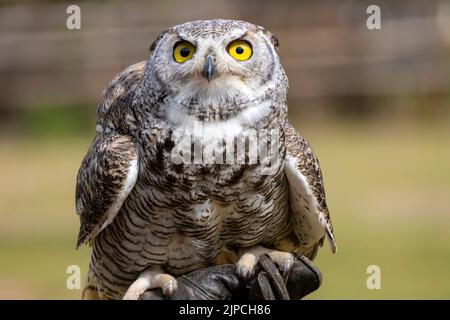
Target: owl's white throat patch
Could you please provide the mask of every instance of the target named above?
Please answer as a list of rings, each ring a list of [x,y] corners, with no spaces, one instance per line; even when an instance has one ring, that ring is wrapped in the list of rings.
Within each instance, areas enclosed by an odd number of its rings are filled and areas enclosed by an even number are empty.
[[[203,130],[203,135],[210,137],[229,137],[240,135],[245,128],[256,126],[258,122],[269,116],[271,111],[271,101],[266,100],[247,107],[235,116],[227,120],[207,121],[201,121],[194,116],[187,113],[182,106],[174,104],[166,109],[166,114],[168,122],[177,130],[185,131],[186,134],[191,134],[195,135],[195,124],[201,122]]]

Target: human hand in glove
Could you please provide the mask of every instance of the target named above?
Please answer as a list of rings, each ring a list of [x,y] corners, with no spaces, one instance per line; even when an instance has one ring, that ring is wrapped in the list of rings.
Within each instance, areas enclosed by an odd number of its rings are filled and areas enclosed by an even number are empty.
[[[178,288],[169,299],[172,300],[279,300],[300,299],[319,288],[322,280],[322,276],[318,268],[314,266],[310,260],[302,256],[298,257],[294,263],[290,271],[283,277],[276,266],[268,256],[264,255],[260,257],[254,276],[249,280],[245,282],[238,277],[235,273],[235,266],[231,264],[219,265],[193,271],[177,278]],[[163,300],[167,299],[159,288],[147,291],[140,296],[140,300]]]

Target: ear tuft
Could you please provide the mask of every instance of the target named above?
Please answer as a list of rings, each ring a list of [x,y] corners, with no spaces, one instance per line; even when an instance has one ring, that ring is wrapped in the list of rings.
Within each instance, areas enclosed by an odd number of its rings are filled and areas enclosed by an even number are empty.
[[[278,50],[280,46],[280,42],[278,38],[275,34],[268,30],[263,27],[259,26],[258,29],[264,33],[269,39],[272,44],[276,50]]]
[[[271,37],[270,38],[273,45],[276,50],[278,50],[280,46],[280,43],[278,38],[275,34],[271,33]]]
[[[160,34],[153,42],[150,46],[149,50],[151,54],[154,50],[155,50],[157,46],[160,41],[168,32],[168,30],[166,30]]]

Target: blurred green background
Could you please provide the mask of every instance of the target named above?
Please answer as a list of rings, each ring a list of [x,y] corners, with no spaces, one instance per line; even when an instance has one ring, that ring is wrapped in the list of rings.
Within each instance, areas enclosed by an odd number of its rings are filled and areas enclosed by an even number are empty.
[[[309,139],[320,159],[325,181],[328,201],[338,239],[338,253],[332,256],[326,242],[315,261],[324,274],[323,286],[308,299],[375,299],[450,298],[450,3],[446,1],[377,1],[382,13],[382,29],[370,31],[366,27],[368,1],[215,1],[151,1],[84,1],[76,3],[81,7],[81,30],[66,30],[66,8],[71,3],[52,1],[3,1],[0,6],[0,210],[0,299],[78,299],[82,291],[66,289],[66,268],[71,265],[79,265],[84,278],[87,270],[90,248],[74,249],[79,221],[74,212],[74,189],[77,170],[95,132],[95,111],[103,88],[114,75],[128,65],[146,59],[150,43],[163,29],[188,20],[220,17],[246,20],[263,25],[278,35],[281,43],[280,55],[290,80],[289,106],[291,120],[300,132]],[[375,264],[381,268],[381,290],[368,290],[366,268]]]

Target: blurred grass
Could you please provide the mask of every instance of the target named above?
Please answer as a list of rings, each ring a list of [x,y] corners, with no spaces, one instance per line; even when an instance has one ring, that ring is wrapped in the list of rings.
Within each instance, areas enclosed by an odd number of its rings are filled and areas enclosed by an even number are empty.
[[[326,242],[316,261],[324,276],[323,286],[308,299],[354,298],[358,299],[387,298],[450,298],[450,125],[443,123],[431,125],[410,125],[380,123],[363,124],[338,122],[322,123],[318,126],[296,121],[296,125],[312,144],[321,161],[325,180],[328,199],[338,242],[338,253],[332,256]],[[44,139],[39,138],[12,140],[0,139],[0,172],[3,182],[0,187],[0,298],[47,299],[79,299],[81,291],[65,289],[67,265],[80,265],[83,278],[87,270],[89,251],[88,247],[75,252],[75,241],[78,228],[78,219],[74,212],[74,190],[76,174],[81,160],[89,145],[91,137],[70,138],[58,136],[55,130],[55,135]],[[381,290],[368,290],[366,286],[366,268],[373,264],[381,266]]]
[[[320,250],[316,261],[324,276],[323,287],[308,298],[342,298],[365,299],[379,298],[394,299],[450,299],[450,129],[447,122],[442,124],[424,125],[375,123],[363,126],[348,123],[340,127],[322,127],[307,134],[320,157],[325,180],[329,206],[332,214],[338,242],[338,252],[334,257],[327,248]],[[378,265],[381,269],[381,290],[368,290],[366,286],[367,275],[366,270],[369,265]]]
[[[23,109],[18,116],[19,120],[19,129],[21,134],[27,138],[40,139],[48,139],[54,137],[60,139],[61,137],[66,138],[83,135],[91,131],[94,126],[95,120],[95,112],[93,112],[92,107],[85,104],[77,104],[66,106],[44,104],[46,105],[37,105],[33,108]]]
[[[47,298],[57,299],[62,298],[80,298],[79,290],[66,290],[66,268],[70,265],[79,265],[85,276],[89,253],[88,247],[75,252],[75,242],[78,226],[78,218],[74,212],[74,195],[75,179],[80,162],[90,143],[90,139],[74,139],[53,137],[39,140],[0,141],[1,176],[4,182],[0,188],[0,210],[2,222],[0,226],[0,298],[22,298],[26,299]]]

